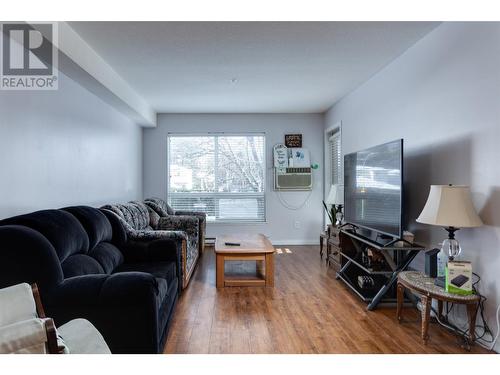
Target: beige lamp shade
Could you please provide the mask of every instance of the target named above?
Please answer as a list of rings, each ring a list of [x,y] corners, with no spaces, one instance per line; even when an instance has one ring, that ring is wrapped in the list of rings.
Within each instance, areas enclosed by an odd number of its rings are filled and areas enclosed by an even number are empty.
[[[344,186],[340,184],[333,184],[331,186],[329,194],[325,202],[326,204],[337,205],[343,205],[344,203]]]
[[[426,203],[420,215],[416,221],[422,223],[439,226],[460,228],[477,227],[483,225],[482,221],[477,214],[471,198],[470,188],[468,186],[448,185],[431,185],[429,195]]]

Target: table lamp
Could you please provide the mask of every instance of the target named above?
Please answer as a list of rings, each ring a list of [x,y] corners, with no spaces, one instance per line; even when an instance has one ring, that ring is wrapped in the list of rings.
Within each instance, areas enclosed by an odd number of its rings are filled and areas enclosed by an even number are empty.
[[[426,203],[420,215],[415,221],[426,224],[441,226],[448,232],[448,238],[442,244],[442,250],[448,253],[448,259],[451,261],[461,253],[461,248],[459,242],[455,238],[455,232],[461,228],[479,227],[483,224],[476,212],[471,197],[470,188],[466,186],[452,185],[431,185],[429,195]]]
[[[342,209],[344,202],[344,185],[338,184],[332,184],[330,191],[325,203],[332,205],[332,218],[335,217],[336,221],[335,225],[339,226],[342,222],[343,216]]]

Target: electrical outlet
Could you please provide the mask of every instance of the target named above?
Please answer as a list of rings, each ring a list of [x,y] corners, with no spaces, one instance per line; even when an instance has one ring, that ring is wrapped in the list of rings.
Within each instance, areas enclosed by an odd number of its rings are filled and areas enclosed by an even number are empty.
[[[296,229],[300,229],[301,226],[301,222],[299,221],[295,221],[294,224],[294,228]]]

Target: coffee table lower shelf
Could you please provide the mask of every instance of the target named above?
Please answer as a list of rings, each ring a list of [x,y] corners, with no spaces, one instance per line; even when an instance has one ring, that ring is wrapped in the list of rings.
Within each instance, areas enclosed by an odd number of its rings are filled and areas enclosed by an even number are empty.
[[[266,286],[266,281],[264,277],[260,278],[256,276],[253,277],[251,276],[231,275],[224,275],[224,287],[239,286]]]
[[[235,234],[229,235],[218,236],[215,243],[216,265],[216,287],[219,288],[235,286],[239,287],[244,286],[257,286],[274,287],[274,256],[275,250],[270,241],[262,234]],[[250,275],[237,275],[225,274],[225,261],[230,261],[247,262],[252,261],[256,262],[257,268],[257,273]]]
[[[274,253],[262,254],[236,254],[218,253],[216,256],[216,287],[218,288],[240,286],[259,286],[274,287]],[[237,275],[225,274],[225,261],[256,261],[260,269],[259,275]],[[266,272],[262,272],[263,264]]]

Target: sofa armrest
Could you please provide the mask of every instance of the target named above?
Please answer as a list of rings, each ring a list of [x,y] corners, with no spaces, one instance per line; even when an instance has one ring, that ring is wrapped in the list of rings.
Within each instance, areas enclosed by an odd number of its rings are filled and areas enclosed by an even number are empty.
[[[124,272],[110,275],[102,274],[87,275],[72,277],[64,280],[63,282],[53,289],[47,299],[44,303],[49,307],[54,305],[67,307],[84,306],[92,306],[97,308],[100,306],[134,306],[152,303],[156,301],[156,297],[158,293],[158,285],[156,279],[150,274],[139,272]]]
[[[161,330],[159,318],[160,296],[158,281],[152,274],[138,272],[125,272],[109,275],[88,275],[69,278],[51,290],[44,304],[47,314],[53,318],[58,326],[77,318],[87,319],[95,326],[102,335],[113,353],[159,353],[163,349],[159,347]]]
[[[206,217],[206,213],[204,212],[198,211],[180,210],[176,210],[175,213],[176,216],[193,216]]]
[[[186,216],[168,215],[170,216],[160,218],[158,225],[158,229],[163,230],[170,231],[168,230],[177,231],[181,231],[185,233],[189,237],[193,237],[197,238],[199,231],[199,222],[197,217],[193,216]]]
[[[199,222],[198,234],[199,238],[199,247],[201,254],[204,250],[205,244],[205,238],[207,222],[207,215],[205,212],[197,211],[192,211],[180,210],[175,212],[176,217],[177,216],[189,216],[197,218]]]
[[[151,246],[146,252],[151,254],[151,256],[158,257],[169,257],[165,254],[159,255],[163,252],[171,252],[162,247],[162,243],[156,241],[172,241],[175,245],[175,250],[177,270],[177,275],[182,281],[184,277],[186,245],[188,241],[188,236],[184,231],[164,230],[134,230],[129,235],[129,244],[137,249],[139,247]],[[179,282],[179,293],[182,289],[182,282]],[[130,250],[128,254],[132,253]]]
[[[129,240],[140,241],[165,240],[167,239],[177,241],[183,241],[187,240],[187,235],[183,231],[175,230],[134,230],[129,236]]]
[[[201,224],[204,225],[205,225],[207,216],[205,212],[198,211],[194,211],[178,210],[179,211],[175,211],[175,216],[190,216],[195,217],[199,219]]]

